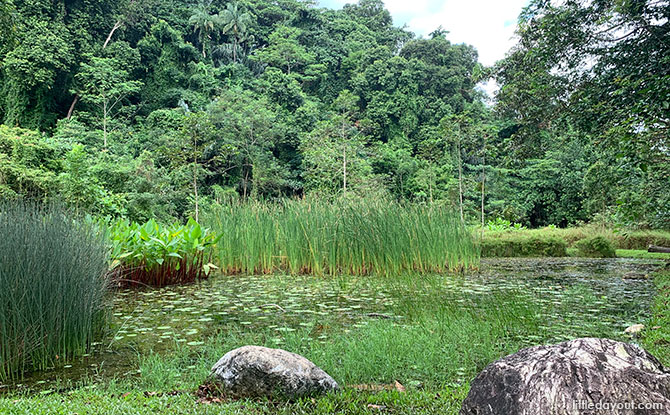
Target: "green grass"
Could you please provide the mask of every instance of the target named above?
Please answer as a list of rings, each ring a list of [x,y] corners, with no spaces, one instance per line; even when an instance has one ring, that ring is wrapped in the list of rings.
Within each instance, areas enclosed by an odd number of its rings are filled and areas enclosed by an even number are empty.
[[[67,212],[55,207],[43,207],[21,202],[1,202],[0,207],[0,298],[0,380],[19,377],[26,371],[43,369],[63,362],[87,350],[100,323],[104,295],[107,287],[107,252],[103,239],[94,228],[74,221]]]
[[[387,288],[395,301],[388,319],[370,318],[365,324],[347,327],[327,316],[306,320],[313,324],[282,333],[282,344],[274,343],[278,333],[273,330],[245,330],[238,326],[227,327],[198,347],[190,347],[176,342],[167,353],[152,353],[138,356],[139,377],[113,380],[104,384],[89,384],[69,392],[27,396],[15,395],[0,399],[0,413],[18,414],[67,413],[89,414],[106,413],[124,414],[167,413],[186,414],[197,413],[292,414],[296,413],[325,414],[337,413],[360,414],[379,413],[380,409],[403,414],[457,414],[468,389],[468,382],[491,361],[522,348],[524,336],[538,332],[540,323],[538,305],[513,293],[487,294],[480,296],[467,305],[441,301],[439,280],[413,278],[411,283],[403,279],[389,284]],[[344,389],[341,393],[291,402],[251,401],[227,401],[213,405],[198,404],[195,392],[208,377],[211,366],[227,351],[246,344],[256,344],[282,348],[302,354],[331,374]],[[406,392],[394,390],[366,391],[363,387],[392,389],[396,381],[405,386]],[[424,294],[410,296],[417,288],[425,290]],[[327,340],[319,340],[321,331],[329,334]]]
[[[660,360],[666,367],[670,367],[670,271],[666,267],[664,271],[659,272],[655,278],[655,284],[658,291],[653,308],[651,317],[645,325],[645,329],[643,333],[643,344],[646,349]]]
[[[432,415],[456,415],[467,392],[467,387],[448,387],[432,390],[415,390],[405,393],[395,391],[363,392],[351,389],[315,399],[309,398],[287,403],[247,400],[226,402],[214,404],[200,404],[192,391],[186,391],[154,394],[156,391],[139,391],[131,385],[122,384],[89,389],[80,389],[65,395],[57,394],[22,399],[18,397],[0,398],[0,413],[10,415],[40,415],[63,414],[94,415],[104,414],[125,415],[144,415],[167,414],[173,415],[274,414],[304,414],[329,415],[334,413],[349,414],[378,414],[382,413]]]
[[[518,231],[504,232],[486,233],[484,237],[481,241],[481,257],[562,257],[567,256],[567,245],[565,241],[554,236],[528,235],[524,232]]]
[[[598,258],[616,258],[616,253],[614,248],[609,240],[602,236],[598,235],[591,238],[587,238],[577,241],[575,245],[580,256]]]
[[[601,238],[607,241],[614,249],[637,250],[646,250],[650,244],[664,246],[670,246],[670,232],[658,230],[654,231],[628,230],[617,231],[593,225],[565,228],[552,228],[509,230],[486,230],[483,234],[481,255],[486,257],[525,256],[531,257],[552,256],[578,256],[591,255],[579,250],[578,246],[582,241],[597,238]],[[561,245],[565,246],[565,252],[561,249]],[[475,235],[479,234],[480,230],[476,230]]]
[[[206,214],[204,223],[214,231],[223,235],[217,246],[216,262],[226,274],[245,273],[254,274],[271,273],[279,270],[293,274],[332,275],[342,274],[363,275],[397,275],[404,272],[440,272],[476,266],[479,256],[470,234],[451,209],[441,206],[402,205],[394,202],[364,199],[329,202],[318,200],[293,200],[274,204],[250,202],[214,207]]]
[[[657,253],[649,252],[645,249],[646,250],[638,250],[616,249],[616,256],[622,258],[628,258],[651,259],[663,259],[670,260],[670,253]]]
[[[470,290],[454,291],[453,284],[459,284],[459,276],[406,274],[401,276],[356,278],[345,276],[330,278],[300,277],[300,286],[312,283],[337,287],[342,298],[354,295],[360,289],[359,282],[378,284],[385,306],[379,309],[389,318],[367,318],[364,310],[354,324],[341,321],[333,314],[301,313],[301,319],[285,331],[278,331],[275,325],[252,329],[233,321],[221,325],[198,346],[176,341],[159,351],[138,353],[136,365],[140,375],[103,381],[93,380],[72,388],[49,385],[45,394],[22,395],[16,394],[0,398],[0,413],[27,414],[75,413],[80,414],[152,414],[159,413],[182,414],[328,414],[332,413],[361,414],[395,413],[404,414],[457,414],[461,403],[467,393],[469,381],[490,362],[527,346],[556,341],[559,337],[616,336],[612,329],[602,325],[600,317],[569,317],[574,308],[593,308],[603,300],[586,287],[576,286],[566,291],[559,304],[545,301],[541,294],[508,288],[477,292]],[[332,375],[344,389],[341,393],[289,402],[259,400],[225,401],[210,405],[197,403],[196,390],[207,380],[211,366],[229,350],[247,344],[253,344],[284,348],[304,355]],[[405,386],[406,392],[394,390],[369,391],[362,388],[392,388],[396,381]],[[296,279],[267,276],[280,286]],[[277,310],[276,325],[286,318]],[[549,321],[546,315],[561,316]]]

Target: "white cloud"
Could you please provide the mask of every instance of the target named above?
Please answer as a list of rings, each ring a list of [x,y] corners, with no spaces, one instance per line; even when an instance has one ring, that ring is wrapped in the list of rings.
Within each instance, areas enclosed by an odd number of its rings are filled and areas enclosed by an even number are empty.
[[[417,34],[425,37],[441,25],[450,33],[446,37],[454,43],[464,43],[472,45],[478,50],[480,61],[486,65],[491,65],[504,57],[506,52],[516,43],[513,39],[517,18],[523,7],[527,4],[529,0],[402,0],[385,0],[386,7],[394,18],[394,22],[399,25],[407,24],[409,29]],[[331,7],[340,7],[353,1],[341,0],[322,0],[321,5]]]
[[[526,0],[509,0],[503,1],[481,0],[470,0],[466,2],[452,0],[443,2],[442,6],[437,13],[429,14],[423,14],[417,8],[417,13],[408,22],[409,28],[419,34],[427,35],[441,24],[449,32],[448,39],[455,43],[465,43],[473,45],[478,51],[480,62],[486,65],[492,65],[498,60],[503,58],[505,54],[515,43],[513,38],[518,15],[527,2]],[[395,2],[389,1],[389,10],[393,14],[391,5]]]

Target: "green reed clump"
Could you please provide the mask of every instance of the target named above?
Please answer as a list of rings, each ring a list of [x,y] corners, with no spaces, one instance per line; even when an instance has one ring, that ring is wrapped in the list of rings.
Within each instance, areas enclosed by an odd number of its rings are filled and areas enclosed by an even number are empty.
[[[475,266],[480,256],[469,232],[452,210],[443,206],[405,205],[394,202],[362,199],[330,202],[321,200],[294,200],[271,204],[258,202],[236,203],[215,206],[207,214],[205,220],[208,226],[223,234],[216,250],[216,257],[222,270],[227,273],[269,273],[279,270],[286,272],[321,275],[352,274],[359,275],[371,274],[394,275],[406,271],[439,272]]]
[[[107,249],[102,236],[94,227],[78,221],[61,208],[53,206],[41,207],[31,203],[19,202],[0,202],[0,380],[19,377],[24,371],[45,369],[85,352],[103,322],[103,298],[107,288]]]
[[[216,267],[209,262],[208,248],[216,243],[219,238],[190,218],[186,225],[174,224],[167,226],[158,223],[153,219],[143,224],[121,220],[109,227],[109,237],[112,247],[112,265],[117,276],[116,281],[121,286],[147,285],[161,287],[168,285],[188,283],[207,278],[211,269]]]

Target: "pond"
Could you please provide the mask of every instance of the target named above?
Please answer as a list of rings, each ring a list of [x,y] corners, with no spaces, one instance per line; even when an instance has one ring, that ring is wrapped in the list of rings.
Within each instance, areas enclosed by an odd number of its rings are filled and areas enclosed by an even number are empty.
[[[138,374],[138,356],[151,352],[166,352],[177,347],[198,348],[212,336],[231,330],[269,332],[273,343],[280,347],[286,334],[314,324],[314,319],[324,319],[336,327],[313,333],[314,341],[326,342],[330,336],[345,333],[363,325],[373,317],[403,319],[398,313],[398,286],[403,280],[391,284],[387,279],[363,277],[315,278],[316,277],[274,276],[219,276],[195,285],[149,290],[125,290],[117,292],[113,300],[110,331],[101,342],[95,344],[91,353],[64,367],[28,375],[23,381],[0,387],[0,391],[35,391],[65,388],[79,382],[92,383],[116,377],[134,376]],[[523,344],[532,345],[542,342],[555,342],[582,336],[601,336],[625,338],[623,331],[628,325],[644,322],[656,291],[649,275],[664,262],[638,259],[603,259],[543,258],[539,259],[484,259],[479,270],[464,274],[431,276],[431,285],[442,301],[465,307],[476,298],[489,294],[512,292],[522,301],[538,303],[545,336],[532,335],[521,340]],[[418,298],[436,294],[419,288],[413,293],[410,283],[402,295]],[[408,281],[422,277],[412,276]]]

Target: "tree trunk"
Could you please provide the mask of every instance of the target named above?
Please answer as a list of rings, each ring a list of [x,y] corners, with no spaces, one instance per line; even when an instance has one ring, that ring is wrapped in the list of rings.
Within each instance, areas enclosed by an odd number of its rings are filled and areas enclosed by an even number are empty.
[[[77,95],[76,93],[75,96],[69,108],[66,119],[69,120],[70,120],[75,106],[77,104],[79,97],[78,93]]]
[[[486,165],[485,164],[485,155],[483,155],[482,160],[482,178],[481,187],[482,185],[481,194],[481,229],[482,237],[483,239],[483,235],[485,223],[485,209],[484,211],[485,203],[485,179],[486,181],[485,169]]]
[[[653,245],[649,245],[648,250],[648,252],[653,253],[670,253],[670,248],[668,247],[657,246]]]
[[[107,101],[104,101],[103,106],[103,149],[107,149]]]
[[[115,31],[120,28],[122,23],[121,20],[118,20],[114,25],[110,32],[109,33],[102,47],[103,51],[106,48],[110,41]]]

